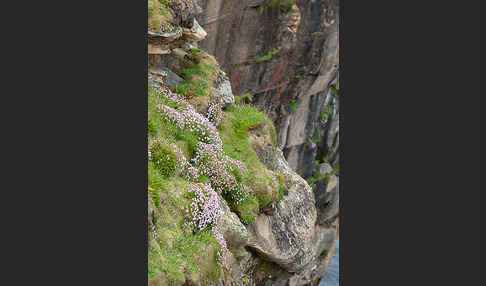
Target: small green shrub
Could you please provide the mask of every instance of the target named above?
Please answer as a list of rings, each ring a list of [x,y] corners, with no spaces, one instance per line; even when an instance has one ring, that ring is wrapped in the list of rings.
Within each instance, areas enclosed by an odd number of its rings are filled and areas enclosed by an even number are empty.
[[[184,69],[181,70],[180,75],[185,79],[189,79],[194,75],[199,75],[205,77],[207,76],[207,73],[201,69],[201,67],[197,65],[195,65],[190,68]]]
[[[235,96],[235,104],[239,105],[247,103],[250,103],[253,99],[253,97],[250,92],[248,92],[244,94],[239,96]]]
[[[318,120],[319,118],[319,121],[327,120],[328,118],[331,114],[333,110],[332,111],[332,106],[328,105],[320,114]]]
[[[156,207],[159,207],[160,205],[160,198],[156,190],[152,188],[149,185],[148,189],[150,193],[150,195]]]
[[[256,128],[260,126],[265,119],[265,115],[256,108],[248,105],[242,105],[238,106],[231,106],[230,111],[234,112],[236,116],[232,120],[233,126],[235,130],[238,135],[246,136],[248,133],[248,131]]]
[[[321,252],[321,256],[327,256],[328,254],[328,250],[326,249]]]
[[[199,96],[209,96],[209,86],[207,81],[203,79],[199,79],[195,80],[185,81],[174,88],[174,92],[184,95],[186,98],[191,94],[195,94]]]
[[[330,90],[332,95],[336,96],[338,95],[339,87],[339,81],[337,81],[330,86]]]
[[[148,7],[148,17],[150,18],[153,14],[153,12],[154,8],[152,7]]]
[[[324,154],[326,155],[323,155],[322,159],[323,163],[329,163],[328,158],[328,154]]]
[[[327,183],[329,180],[332,174],[332,172],[328,173],[325,173],[315,172],[312,176],[306,179],[308,183],[311,187],[318,181],[323,180]]]
[[[280,57],[280,48],[278,47],[273,49],[263,56],[261,57],[256,58],[255,61],[257,63],[259,63],[271,60],[271,59],[276,57]]]
[[[277,201],[278,202],[279,202],[283,199],[284,195],[285,187],[283,183],[281,181],[279,177],[279,197]]]
[[[241,277],[242,283],[243,281],[246,285],[247,284],[249,283],[249,279],[247,275],[243,275],[242,279]]]
[[[294,99],[290,100],[289,105],[289,106],[291,113],[295,113],[297,109],[297,108],[301,102],[301,99],[299,98]]]

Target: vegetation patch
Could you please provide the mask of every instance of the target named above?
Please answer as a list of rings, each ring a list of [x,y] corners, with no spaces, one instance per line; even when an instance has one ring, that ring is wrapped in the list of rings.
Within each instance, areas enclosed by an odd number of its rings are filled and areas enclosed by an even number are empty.
[[[301,99],[299,98],[294,99],[290,100],[289,105],[289,106],[291,113],[295,113],[297,109],[297,108],[301,102]]]
[[[235,104],[239,105],[242,104],[250,104],[253,99],[252,93],[248,92],[244,94],[239,96],[235,96]]]
[[[186,49],[187,54],[185,59],[180,61],[181,70],[177,73],[185,80],[173,89],[173,91],[184,96],[188,100],[191,105],[195,106],[197,110],[204,110],[208,108],[213,84],[219,73],[218,64],[214,57],[208,54],[204,51],[196,48]]]
[[[148,272],[149,280],[167,284],[185,284],[188,277],[204,286],[218,279],[222,273],[221,257],[224,257],[225,242],[222,234],[215,230],[220,211],[217,207],[219,194],[224,198],[231,210],[238,214],[241,221],[246,224],[253,222],[261,209],[273,201],[281,200],[284,194],[285,184],[283,176],[266,169],[251,146],[248,138],[262,138],[275,147],[276,141],[276,132],[273,123],[266,115],[255,108],[247,105],[232,105],[219,116],[215,113],[200,114],[194,107],[197,98],[210,98],[210,88],[220,71],[215,58],[198,49],[190,49],[186,58],[181,62],[179,74],[185,80],[174,89],[178,94],[174,93],[164,86],[153,88],[150,84],[148,91],[148,193],[153,211],[149,232],[149,251]],[[203,213],[208,214],[213,218],[208,224]],[[251,94],[246,94],[242,99],[251,101]],[[168,2],[155,1],[161,5]]]
[[[236,206],[236,210],[241,212],[248,223],[250,217],[257,214],[259,209],[266,206],[273,200],[278,200],[278,184],[271,171],[267,170],[259,160],[256,153],[249,144],[249,133],[257,134],[261,136],[269,135],[274,141],[276,137],[275,129],[271,120],[257,109],[247,105],[236,106],[232,105],[225,113],[220,129],[221,138],[223,142],[223,150],[232,158],[243,162],[248,168],[248,172],[238,172],[236,177],[240,182],[251,190],[251,194],[255,198],[250,197],[245,200],[240,206]]]
[[[155,168],[159,170],[159,171],[163,176],[168,177],[174,174],[175,170],[175,166],[176,162],[174,153],[169,146],[165,145],[160,141],[156,141],[158,142],[153,143],[150,149],[150,155],[149,157],[153,164]]]
[[[168,100],[149,86],[149,126],[153,138],[149,138],[150,159],[148,163],[148,190],[154,212],[153,228],[149,230],[148,274],[149,280],[165,279],[169,285],[184,283],[187,276],[193,277],[204,285],[208,285],[211,281],[215,281],[223,272],[217,261],[217,254],[221,247],[209,228],[199,232],[194,232],[187,224],[188,215],[185,210],[189,208],[191,199],[187,191],[190,182],[187,178],[179,176],[180,172],[176,159],[177,155],[172,148],[172,144],[178,147],[189,159],[198,140],[196,132],[180,130],[175,123],[165,119],[156,108],[160,105],[166,104],[177,110],[184,107]],[[207,182],[207,178],[202,177],[198,180]]]
[[[327,121],[329,117],[332,112],[332,108],[329,104],[320,114],[318,118],[319,121],[323,122],[327,122]]]
[[[256,63],[260,63],[263,62],[268,61],[274,58],[279,57],[281,56],[280,52],[280,48],[278,47],[273,49],[263,56],[261,57],[256,58],[255,61]]]
[[[316,182],[321,180],[324,179],[326,183],[329,182],[330,177],[332,176],[332,172],[326,173],[315,172],[312,176],[306,179],[310,187],[314,187],[313,186]]]
[[[153,32],[160,33],[164,33],[160,26],[169,26],[173,19],[173,12],[170,7],[166,0],[148,0],[148,29]]]

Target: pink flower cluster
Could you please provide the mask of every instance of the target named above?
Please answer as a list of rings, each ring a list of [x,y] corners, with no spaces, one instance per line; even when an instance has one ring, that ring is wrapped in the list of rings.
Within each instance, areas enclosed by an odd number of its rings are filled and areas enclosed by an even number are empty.
[[[160,105],[157,105],[157,109],[165,115],[166,115],[167,119],[171,121],[176,124],[178,128],[183,129],[184,129],[185,125],[185,120],[183,114],[182,114],[176,110],[168,106],[162,104],[158,104]]]
[[[218,256],[220,264],[227,269],[226,260],[226,254],[228,250],[225,239],[218,229],[218,226],[221,220],[222,211],[218,194],[212,189],[210,185],[201,183],[193,183],[188,187],[188,191],[194,195],[189,208],[186,212],[190,212],[192,218],[189,222],[189,225],[198,229],[201,230],[211,226],[213,234],[218,242],[221,246],[221,248],[218,252]]]
[[[172,143],[170,145],[172,149],[176,156],[176,164],[177,168],[181,170],[186,179],[193,181],[197,179],[199,175],[198,169],[191,165],[186,158],[183,153],[178,146]]]
[[[213,230],[213,234],[218,242],[221,246],[221,248],[218,252],[218,258],[221,266],[229,270],[229,268],[226,262],[226,254],[228,251],[226,242],[223,235],[222,235],[218,229],[218,227],[215,227],[211,230]]]
[[[220,102],[210,102],[209,105],[208,111],[206,116],[209,120],[211,122],[216,126],[218,126],[219,125],[223,115],[222,108],[222,106]]]
[[[165,115],[167,119],[176,124],[177,128],[188,130],[197,134],[200,140],[204,142],[222,146],[222,142],[219,136],[218,132],[216,128],[207,118],[200,114],[188,103],[181,111],[179,111],[163,104],[159,104],[157,108],[161,113]]]
[[[222,147],[222,142],[219,136],[219,134],[215,126],[205,117],[197,112],[192,106],[188,104],[186,109],[183,112],[185,120],[186,128],[192,132],[196,132],[198,135],[200,140],[204,142],[216,145]]]
[[[226,158],[227,162],[233,165],[238,169],[241,171],[248,172],[247,166],[242,162],[238,160],[236,160],[228,156],[226,156]]]
[[[179,105],[186,105],[187,103],[184,99],[175,93],[173,93],[170,89],[165,86],[154,86],[154,89],[165,98],[170,101]]]
[[[242,187],[236,180],[234,176],[231,172],[235,168],[242,170],[247,170],[245,165],[241,162],[233,159],[226,155],[222,149],[216,145],[199,142],[195,158],[192,159],[194,163],[199,169],[200,174],[209,177],[212,186],[219,194],[231,194],[233,202],[234,200],[237,205],[245,198],[245,193],[242,188]]]
[[[218,224],[221,218],[222,211],[220,205],[218,194],[213,190],[209,184],[197,183],[191,183],[188,188],[188,192],[193,194],[193,198],[190,206],[190,210],[192,217],[192,219],[189,224],[194,227],[196,227],[200,230],[204,229],[208,226],[214,226]]]

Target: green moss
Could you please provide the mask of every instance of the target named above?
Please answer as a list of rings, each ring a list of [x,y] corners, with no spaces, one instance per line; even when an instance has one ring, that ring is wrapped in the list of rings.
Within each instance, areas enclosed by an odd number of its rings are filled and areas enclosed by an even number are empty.
[[[148,123],[148,130],[149,134],[153,135],[151,136],[156,136],[157,134],[157,128],[155,124],[152,119],[151,121],[149,118]]]
[[[249,279],[247,275],[243,275],[242,279],[241,277],[242,282],[246,283],[244,284],[249,284]]]
[[[326,183],[328,182],[332,174],[332,172],[326,173],[315,172],[312,176],[306,179],[308,183],[311,187],[318,181],[322,180],[323,178],[326,182]]]
[[[275,179],[270,176],[271,172],[266,170],[264,166],[259,160],[257,155],[249,143],[249,134],[252,133],[262,136],[268,136],[273,139],[276,135],[274,126],[270,119],[256,108],[245,105],[240,106],[231,106],[228,110],[224,112],[224,116],[220,126],[220,134],[223,144],[223,149],[227,155],[234,159],[241,161],[247,166],[249,172],[243,172],[236,170],[234,174],[237,181],[248,187],[253,193],[239,205],[233,205],[233,209],[239,214],[241,220],[246,223],[251,222],[256,216],[259,209],[269,204],[272,200],[277,199],[278,186]],[[230,201],[230,207],[232,206]]]
[[[332,112],[332,108],[329,104],[319,115],[319,121],[327,120],[330,115]]]
[[[278,0],[270,0],[268,4],[269,7],[272,7],[278,3]]]
[[[151,24],[152,22],[152,26],[156,27],[160,26],[160,20],[158,19],[152,19]]]
[[[161,33],[161,26],[168,26],[173,19],[173,12],[166,1],[148,0],[148,26],[149,30],[156,32]]]
[[[180,75],[185,79],[189,79],[194,75],[199,75],[203,77],[207,77],[207,73],[203,70],[202,71],[202,67],[198,65],[194,65],[189,68],[181,70]]]
[[[329,163],[328,158],[328,154],[324,154],[326,155],[323,155],[322,160],[323,163]]]
[[[245,224],[248,224],[254,221],[259,211],[259,205],[257,200],[255,196],[251,194],[249,194],[241,203],[235,206],[233,206],[235,211],[236,211],[239,216],[241,221]]]
[[[282,174],[278,172],[275,173],[275,174],[277,178],[279,186],[279,196],[277,202],[279,202],[283,199],[285,190],[286,183],[285,176]]]
[[[261,57],[256,58],[255,61],[256,63],[260,63],[263,62],[268,61],[274,58],[279,57],[281,56],[280,52],[280,48],[278,47],[273,49],[263,56]]]
[[[289,105],[289,106],[291,113],[295,113],[297,109],[297,108],[301,102],[301,99],[299,98],[294,99],[290,100]]]
[[[187,59],[181,60],[180,64],[182,68],[179,72],[180,76],[185,80],[173,89],[174,92],[184,95],[188,100],[194,96],[201,97],[205,97],[208,102],[210,95],[211,85],[216,78],[218,73],[217,63],[215,59],[204,51],[196,48],[193,48],[184,50],[189,54],[186,55]],[[207,105],[206,101],[203,105]]]
[[[152,17],[153,12],[154,8],[152,7],[148,7],[148,16],[149,18]]]
[[[162,175],[168,177],[173,175],[175,171],[176,160],[172,150],[166,145],[160,142],[156,142],[150,147],[151,155],[150,159],[154,165],[155,168],[159,170]]]
[[[187,196],[187,187],[190,182],[178,177],[172,177],[165,180],[165,186],[162,190],[157,188],[156,180],[159,179],[155,174],[157,170],[149,165],[149,188],[165,198],[157,205],[154,203],[153,207],[158,218],[155,225],[155,231],[150,231],[149,250],[148,273],[149,279],[154,279],[158,276],[162,275],[166,278],[169,284],[184,283],[185,276],[190,275],[195,275],[200,282],[204,285],[208,284],[221,274],[221,270],[217,262],[217,251],[221,248],[209,229],[194,233],[185,223],[186,222],[184,209],[188,207],[190,200]]]
[[[250,103],[253,99],[253,97],[250,92],[248,92],[244,94],[239,96],[235,96],[235,104],[239,105],[242,104]]]

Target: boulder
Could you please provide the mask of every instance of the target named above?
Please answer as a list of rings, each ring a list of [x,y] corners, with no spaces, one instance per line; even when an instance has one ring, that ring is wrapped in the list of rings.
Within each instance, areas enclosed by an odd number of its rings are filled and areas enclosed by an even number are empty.
[[[239,218],[235,213],[231,212],[225,200],[220,196],[220,203],[222,211],[222,217],[218,229],[223,235],[227,243],[228,248],[236,248],[245,246],[248,242],[249,236],[248,232],[244,225],[241,222]]]
[[[232,92],[232,89],[231,84],[226,74],[222,71],[218,74],[218,75],[214,83],[214,87],[212,90],[212,96],[215,98],[220,98],[223,105],[223,108],[228,106],[234,103],[235,101],[234,96]]]
[[[193,23],[191,28],[182,27],[182,32],[184,41],[193,42],[198,42],[202,40],[207,36],[207,32],[201,27],[195,18],[192,19]]]
[[[305,268],[312,260],[315,256],[314,237],[316,219],[317,215],[314,203],[314,196],[311,189],[305,180],[291,170],[284,158],[283,154],[278,148],[274,154],[274,161],[270,162],[276,170],[282,173],[286,178],[287,186],[290,186],[287,193],[281,201],[276,205],[274,214],[271,217],[263,213],[259,214],[255,221],[247,227],[250,237],[248,246],[255,250],[266,259],[275,263],[290,272],[297,272]]]

